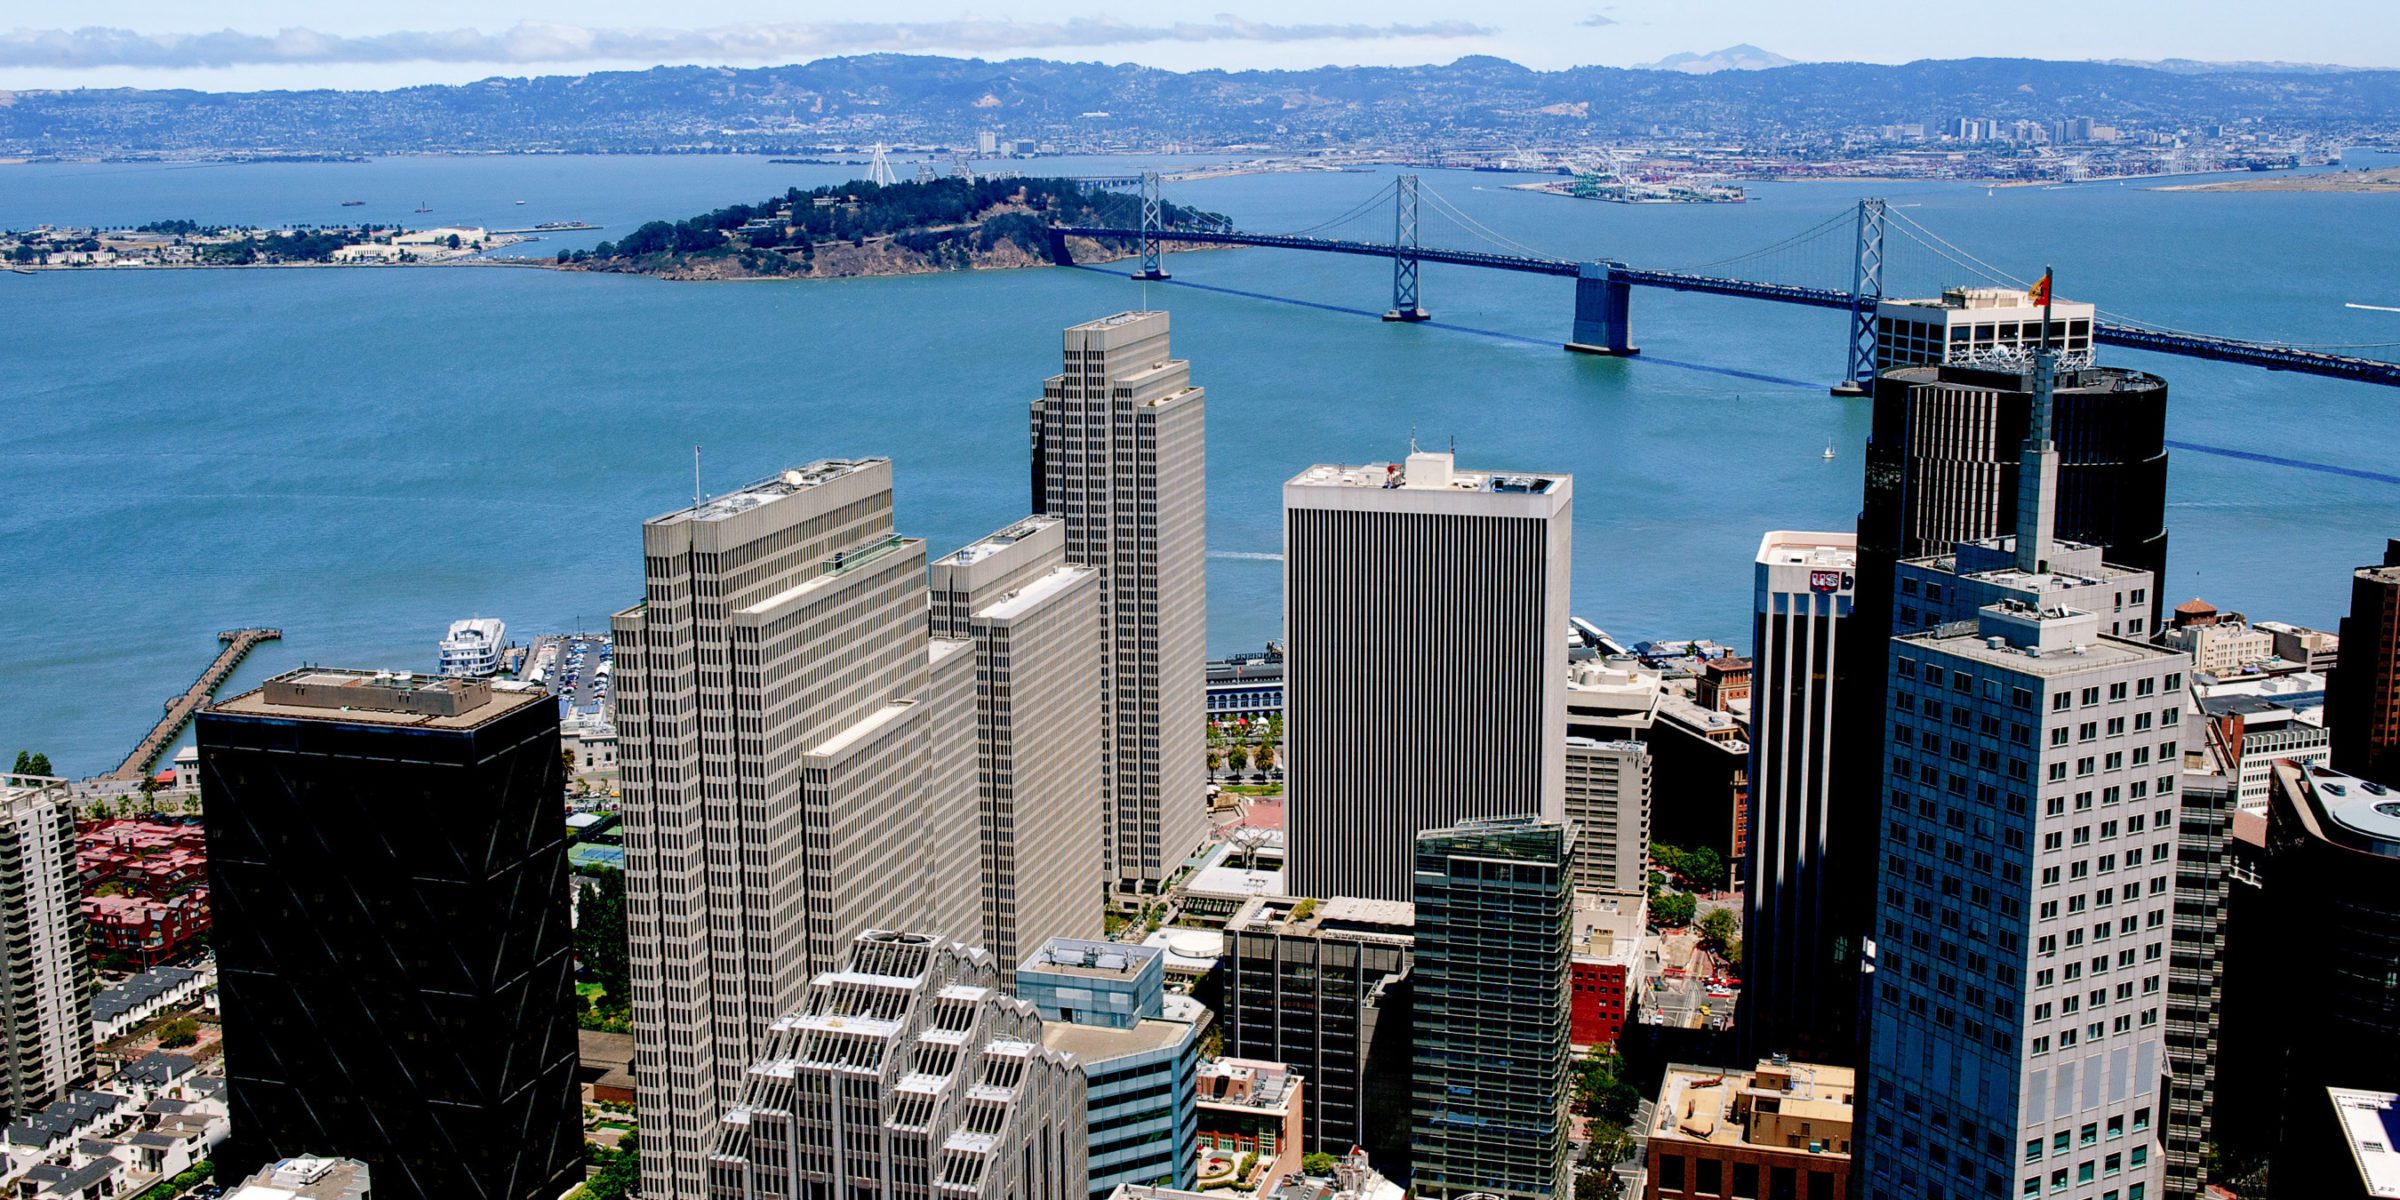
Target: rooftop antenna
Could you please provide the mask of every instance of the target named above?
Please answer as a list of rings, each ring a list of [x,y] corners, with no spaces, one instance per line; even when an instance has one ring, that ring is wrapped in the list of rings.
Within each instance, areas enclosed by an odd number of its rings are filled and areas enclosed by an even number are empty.
[[[696,511],[702,503],[701,478],[701,447],[698,443],[693,448],[694,484],[694,494],[693,506]]]
[[[1417,429],[1412,422],[1409,435],[1409,453],[1413,456],[1419,452]]]
[[[1454,459],[1456,450],[1456,441],[1455,434],[1451,434],[1448,440],[1448,452]]]

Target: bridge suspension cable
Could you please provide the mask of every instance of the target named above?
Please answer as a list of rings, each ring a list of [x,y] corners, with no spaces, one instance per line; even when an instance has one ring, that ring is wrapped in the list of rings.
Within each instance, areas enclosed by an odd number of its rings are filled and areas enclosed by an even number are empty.
[[[1374,211],[1390,200],[1397,181],[1387,181],[1383,186],[1365,200],[1338,216],[1302,229],[1283,232],[1276,236],[1298,237],[1311,236],[1360,218]]]
[[[1542,252],[1497,232],[1463,212],[1432,188],[1423,186],[1421,193],[1430,199],[1435,210],[1469,233],[1498,248],[1535,257],[1546,257]]]
[[[1835,212],[1813,226],[1761,248],[1694,265],[1686,269],[1696,273],[1740,265],[1768,257],[1817,240],[1848,227],[1855,217],[1855,206],[1849,206]]]

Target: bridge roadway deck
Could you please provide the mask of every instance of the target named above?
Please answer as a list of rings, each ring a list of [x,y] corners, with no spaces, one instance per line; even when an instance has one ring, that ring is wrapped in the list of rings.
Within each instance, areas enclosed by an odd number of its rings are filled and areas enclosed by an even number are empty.
[[[159,756],[244,659],[260,643],[281,638],[280,629],[254,628],[220,632],[217,637],[225,646],[187,691],[170,700],[160,720],[109,778],[137,783],[145,777]]]
[[[2100,344],[2400,388],[2400,363],[2252,341],[2095,322],[2093,337]],[[1635,267],[1609,262],[1609,276],[1628,285],[1847,310],[1854,298],[1849,291],[1708,276]],[[1168,242],[1252,246],[1389,258],[1396,254],[1392,244],[1218,230],[1168,230],[1161,237]],[[1417,250],[1418,260],[1574,279],[1584,266],[1577,261],[1488,252],[1422,247]],[[1082,236],[1138,239],[1144,235],[1140,228],[1060,226],[1058,232]]]

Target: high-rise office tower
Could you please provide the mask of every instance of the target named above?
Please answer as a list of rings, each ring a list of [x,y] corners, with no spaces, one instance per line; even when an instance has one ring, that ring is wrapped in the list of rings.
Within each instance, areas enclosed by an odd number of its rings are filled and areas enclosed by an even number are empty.
[[[2007,600],[1983,608],[1973,629],[1953,625],[1892,640],[1886,747],[1888,765],[1865,1086],[1872,1114],[1863,1142],[1867,1194],[1943,1199],[2036,1194],[2084,1200],[2163,1187],[2159,1126],[2166,1108],[2163,1013],[2176,873],[2178,726],[2185,659],[2147,644],[2105,636],[2095,613]]]
[[[1047,381],[1031,412],[1035,509],[1064,521],[1067,561],[1099,572],[1103,637],[1101,727],[1106,825],[1104,874],[1120,890],[1155,891],[1206,836],[1204,392],[1191,384],[1189,362],[1170,358],[1168,313],[1128,312],[1065,329],[1063,372]]]
[[[2266,853],[2260,880],[2272,919],[2274,948],[2254,963],[2274,962],[2270,978],[2311,980],[2312,1000],[2305,1014],[2287,1013],[2264,1029],[2243,1030],[2243,1036],[2268,1038],[2280,1067],[2280,1126],[2271,1174],[2278,1195],[2332,1195],[2300,1186],[2319,1178],[2314,1126],[2326,1120],[2327,1088],[2388,1088],[2400,1075],[2400,987],[2393,970],[2400,957],[2400,824],[2390,786],[2324,768],[2281,762],[2275,765],[2265,837]]]
[[[894,532],[889,459],[821,460],[645,522],[646,601],[614,616],[629,934],[644,1191],[687,1198],[706,1191],[704,1157],[720,1112],[741,1098],[745,1067],[760,1057],[771,1023],[799,1007],[811,976],[839,968],[850,940],[868,928],[906,927],[980,941],[973,645],[930,636],[924,544]]]
[[[1415,839],[1416,1009],[1411,1135],[1415,1194],[1440,1200],[1482,1192],[1509,1200],[1562,1200],[1573,1195],[1569,1157],[1570,959],[1573,924],[1573,829],[1565,824],[1519,817],[1475,820],[1423,832]]]
[[[1099,690],[1102,650],[1097,573],[1065,560],[1065,523],[1054,517],[1030,517],[933,562],[930,571],[935,636],[971,640],[974,648],[983,944],[1004,962],[1016,962],[1049,937],[1098,938],[1102,933],[1105,884],[1102,869],[1102,817],[1093,801],[1103,783],[1093,701]]]
[[[1832,918],[1833,890],[1840,870],[1872,870],[1873,846],[1840,847],[1832,840],[1832,809],[1842,800],[1834,786],[1834,677],[1841,655],[1855,648],[1845,637],[1855,583],[1856,539],[1852,534],[1774,531],[1763,537],[1754,567],[1754,665],[1751,704],[1751,797],[1740,1027],[1748,1044],[1760,1051],[1855,1062],[1858,947],[1856,935]],[[1836,861],[1837,850],[1852,851],[1850,863]]]
[[[2380,565],[2361,567],[2354,572],[2350,613],[2341,622],[2337,665],[2329,678],[2325,721],[2331,733],[2332,762],[2338,769],[2391,786],[2400,786],[2400,539],[2390,540]]]
[[[2169,1073],[2168,1108],[2164,1133],[2167,1200],[2199,1200],[2207,1183],[2217,1123],[2218,1072],[2230,898],[2233,884],[2232,833],[2237,794],[2233,781],[2224,775],[2186,769],[2181,775],[2174,898],[2165,1019]]]
[[[1034,948],[1016,971],[1015,995],[1036,1007],[1044,1019],[1043,1045],[1074,1060],[1085,1079],[1087,1137],[1085,1151],[1092,1200],[1104,1200],[1121,1185],[1162,1182],[1185,1188],[1196,1182],[1198,1125],[1197,1084],[1201,1031],[1212,1016],[1196,999],[1165,990],[1163,948],[1057,937]]]
[[[1288,881],[1294,894],[1408,900],[1415,834],[1469,818],[1529,814],[1564,820],[1568,600],[1572,480],[1568,475],[1457,471],[1448,453],[1420,452],[1401,463],[1312,467],[1285,484],[1284,623],[1286,655]]]
[[[1031,1004],[1006,996],[1001,968],[986,951],[922,934],[870,930],[854,938],[845,961],[812,980],[795,1011],[773,1022],[758,1058],[747,1069],[744,1094],[714,1131],[706,1186],[700,1191],[666,1193],[717,1200],[932,1200],[1087,1200],[1083,1076],[1070,1056],[1043,1049],[1044,1022]]]
[[[544,691],[479,680],[303,667],[203,711],[198,731],[233,1142],[216,1159],[232,1179],[269,1160],[310,1152],[357,1159],[371,1167],[377,1197],[435,1200],[551,1200],[583,1178],[565,830],[559,814],[564,783],[557,706]]]
[[[1575,888],[1596,896],[1640,895],[1646,893],[1653,769],[1648,746],[1639,741],[1621,739],[1602,741],[1570,733],[1566,743],[1565,818],[1576,830]]]
[[[41,776],[0,775],[0,929],[10,952],[0,959],[0,1107],[1,1121],[61,1099],[67,1090],[90,1079],[95,1071],[91,971],[81,899],[72,804],[63,781]]]
[[[1388,1110],[1380,1102],[1390,1080],[1406,1080],[1411,1044],[1405,983],[1413,941],[1414,910],[1409,903],[1377,900],[1258,897],[1247,901],[1226,926],[1224,1027],[1226,1051],[1234,1056],[1282,1062],[1308,1080],[1302,1096],[1304,1143],[1309,1152],[1337,1153],[1353,1146],[1369,1146],[1388,1167],[1404,1154],[1407,1098],[1397,1095]],[[1396,1131],[1399,1154],[1384,1154]]]

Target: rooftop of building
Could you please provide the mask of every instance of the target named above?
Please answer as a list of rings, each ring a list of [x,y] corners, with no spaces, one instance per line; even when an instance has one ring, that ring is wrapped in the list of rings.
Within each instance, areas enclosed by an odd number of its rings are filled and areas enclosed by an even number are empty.
[[[1285,1063],[1262,1060],[1219,1056],[1201,1063],[1198,1070],[1198,1102],[1204,1106],[1276,1111],[1286,1111],[1297,1094],[1293,1086],[1303,1077]]]
[[[539,686],[403,672],[305,666],[267,680],[262,686],[211,706],[208,712],[225,715],[456,730],[475,728],[525,708],[551,704],[551,696]]]
[[[2100,586],[2150,574],[2145,570],[2106,563],[2092,545],[2061,539],[2053,540],[2048,571],[2027,571],[2014,564],[2016,538],[2012,533],[1964,544],[1950,552],[1907,560],[1903,564],[1960,576],[2011,591],[2037,593]]]
[[[934,560],[932,565],[968,565],[993,556],[1043,530],[1061,523],[1062,518],[1037,514],[1022,519]]]
[[[1580,893],[1576,896],[1571,951],[1574,958],[1631,967],[1641,955],[1646,925],[1646,905],[1641,895],[1605,896]]]
[[[1095,575],[1091,569],[1079,566],[1061,565],[1029,581],[976,613],[978,618],[994,621],[1008,621],[1022,616]]]
[[[1950,387],[2031,393],[2033,384],[2029,357],[2022,371],[1972,363],[1947,363],[1889,368],[1881,376],[1912,386],[1939,385]],[[2054,394],[2091,394],[2140,391],[2145,392],[2166,387],[2165,382],[2155,375],[2123,367],[2086,366],[2058,371],[2054,388]]]
[[[1087,332],[1114,329],[1151,318],[1164,318],[1167,314],[1160,310],[1126,310],[1104,317],[1067,327],[1069,332]]]
[[[1854,1113],[1857,1074],[1852,1068],[1769,1058],[1747,1071],[1670,1063],[1663,1075],[1651,1134],[1653,1140],[1693,1142],[1843,1158]],[[1782,1140],[1752,1139],[1752,1128],[1778,1117],[1805,1121],[1825,1138],[1793,1146]]]
[[[1168,926],[1152,932],[1143,939],[1142,945],[1165,951],[1165,968],[1169,974],[1188,977],[1202,975],[1215,968],[1224,951],[1225,934],[1219,929],[1178,926]]]
[[[1062,1020],[1046,1020],[1042,1027],[1044,1049],[1075,1056],[1087,1069],[1127,1057],[1169,1051],[1197,1038],[1211,1016],[1208,1009],[1187,997],[1170,995],[1165,1017],[1145,1017],[1128,1028],[1075,1023]]]
[[[1156,948],[1106,941],[1066,938],[1052,938],[1033,950],[1018,969],[1097,979],[1135,979],[1149,966],[1163,958],[1164,952]]]
[[[2040,311],[2028,290],[2020,288],[1983,286],[1946,288],[1938,297],[1920,298],[1895,298],[1882,301],[1883,305],[1953,311],[2010,310]],[[2062,310],[2088,317],[2093,312],[2093,304],[2053,297],[2052,311]]]
[[[2383,1200],[2400,1199],[2400,1094],[2339,1088],[2326,1089],[2367,1195]]]
[[[365,1164],[349,1159],[302,1156],[277,1161],[263,1168],[226,1196],[224,1200],[356,1200],[369,1194],[369,1169]]]
[[[2091,614],[2064,608],[2037,609],[2013,602],[1985,606],[1983,621],[1962,621],[1895,638],[1895,643],[1937,649],[1957,657],[2029,675],[2044,677],[2071,675],[2102,667],[2148,661],[2188,661],[2187,655],[2151,645],[2100,634]],[[2039,643],[2019,644],[1998,633],[1991,619],[1995,614],[2010,617],[2030,628],[2057,626],[2067,632],[2060,644],[2045,648]]]
[[[1756,560],[1759,564],[1804,566],[1837,569],[1852,569],[1857,561],[1857,539],[1854,533],[1793,531],[1778,530],[1766,533],[1762,539]]]
[[[1246,902],[1227,925],[1228,932],[1272,928],[1282,933],[1304,936],[1334,935],[1393,938],[1403,942],[1413,940],[1415,909],[1411,902],[1349,897],[1326,898],[1280,897],[1258,897]]]
[[[875,466],[888,465],[890,460],[884,456],[856,459],[820,459],[802,466],[788,469],[730,492],[703,498],[696,503],[652,518],[652,524],[686,521],[718,521],[756,508],[787,496],[794,495]]]
[[[2293,793],[2315,810],[2311,818],[2323,817],[2318,831],[2329,840],[2359,851],[2387,858],[2400,858],[2400,793],[2381,783],[2359,778],[2322,765],[2303,765],[2291,760],[2280,760],[2274,765],[2278,790]]]
[[[1477,493],[1544,494],[1571,480],[1571,476],[1553,473],[1473,471],[1458,470],[1451,452],[1412,452],[1403,463],[1382,462],[1359,465],[1321,464],[1311,467],[1291,479],[1287,486],[1359,489],[1423,490],[1446,490]]]

